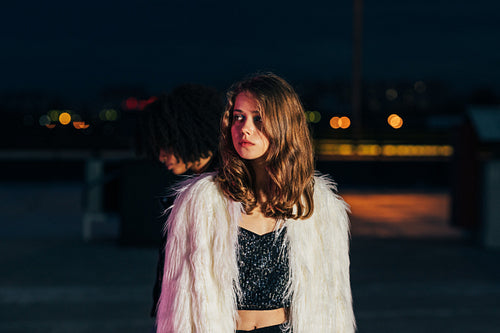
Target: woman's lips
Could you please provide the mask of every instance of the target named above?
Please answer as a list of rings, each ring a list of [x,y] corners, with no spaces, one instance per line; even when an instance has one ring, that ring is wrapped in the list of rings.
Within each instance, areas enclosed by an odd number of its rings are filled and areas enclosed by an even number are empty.
[[[252,142],[244,140],[242,140],[239,142],[240,146],[245,147],[253,146],[254,144]]]

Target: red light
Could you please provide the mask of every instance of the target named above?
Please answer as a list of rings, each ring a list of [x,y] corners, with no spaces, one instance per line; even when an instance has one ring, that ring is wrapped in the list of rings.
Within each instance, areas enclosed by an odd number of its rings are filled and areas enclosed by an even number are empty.
[[[125,107],[128,111],[129,110],[137,109],[139,105],[139,103],[137,99],[133,97],[129,97],[125,102]]]
[[[138,109],[140,110],[144,110],[145,107],[150,104],[157,100],[158,99],[154,96],[153,96],[146,100],[140,100],[139,103]]]

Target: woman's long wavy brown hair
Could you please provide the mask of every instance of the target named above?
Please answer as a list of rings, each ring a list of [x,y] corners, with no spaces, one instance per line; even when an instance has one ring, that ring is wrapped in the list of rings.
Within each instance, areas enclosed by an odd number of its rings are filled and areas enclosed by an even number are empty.
[[[269,178],[268,185],[264,190],[265,202],[260,202],[262,212],[267,217],[273,217],[278,219],[293,218],[308,218],[312,213],[314,208],[313,197],[313,184],[314,163],[312,141],[304,110],[299,98],[293,88],[283,78],[271,73],[267,73],[254,76],[236,83],[230,89],[227,94],[227,103],[221,124],[221,134],[220,149],[222,164],[218,173],[217,180],[224,194],[233,200],[242,203],[246,212],[250,213],[256,206],[258,202],[254,186],[254,173],[248,161],[241,158],[237,153],[233,145],[231,133],[233,107],[238,94],[243,92],[251,94],[257,101],[263,122],[262,131],[269,140],[269,147],[264,157]]]

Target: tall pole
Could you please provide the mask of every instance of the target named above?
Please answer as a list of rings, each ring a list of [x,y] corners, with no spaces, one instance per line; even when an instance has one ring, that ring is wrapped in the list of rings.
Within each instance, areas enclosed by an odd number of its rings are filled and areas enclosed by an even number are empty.
[[[362,112],[361,108],[362,92],[362,41],[363,19],[363,0],[353,0],[353,45],[352,68],[352,116],[353,122],[352,120],[354,135],[354,139],[358,140],[361,138],[362,128]]]

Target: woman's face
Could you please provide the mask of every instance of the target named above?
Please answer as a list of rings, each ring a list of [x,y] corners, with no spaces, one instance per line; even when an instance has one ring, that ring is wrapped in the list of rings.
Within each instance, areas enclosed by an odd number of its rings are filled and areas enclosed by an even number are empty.
[[[233,144],[236,151],[242,159],[253,160],[260,158],[267,152],[269,145],[269,141],[262,131],[262,120],[257,101],[250,93],[242,92],[237,95],[234,105],[232,119],[231,131]]]

